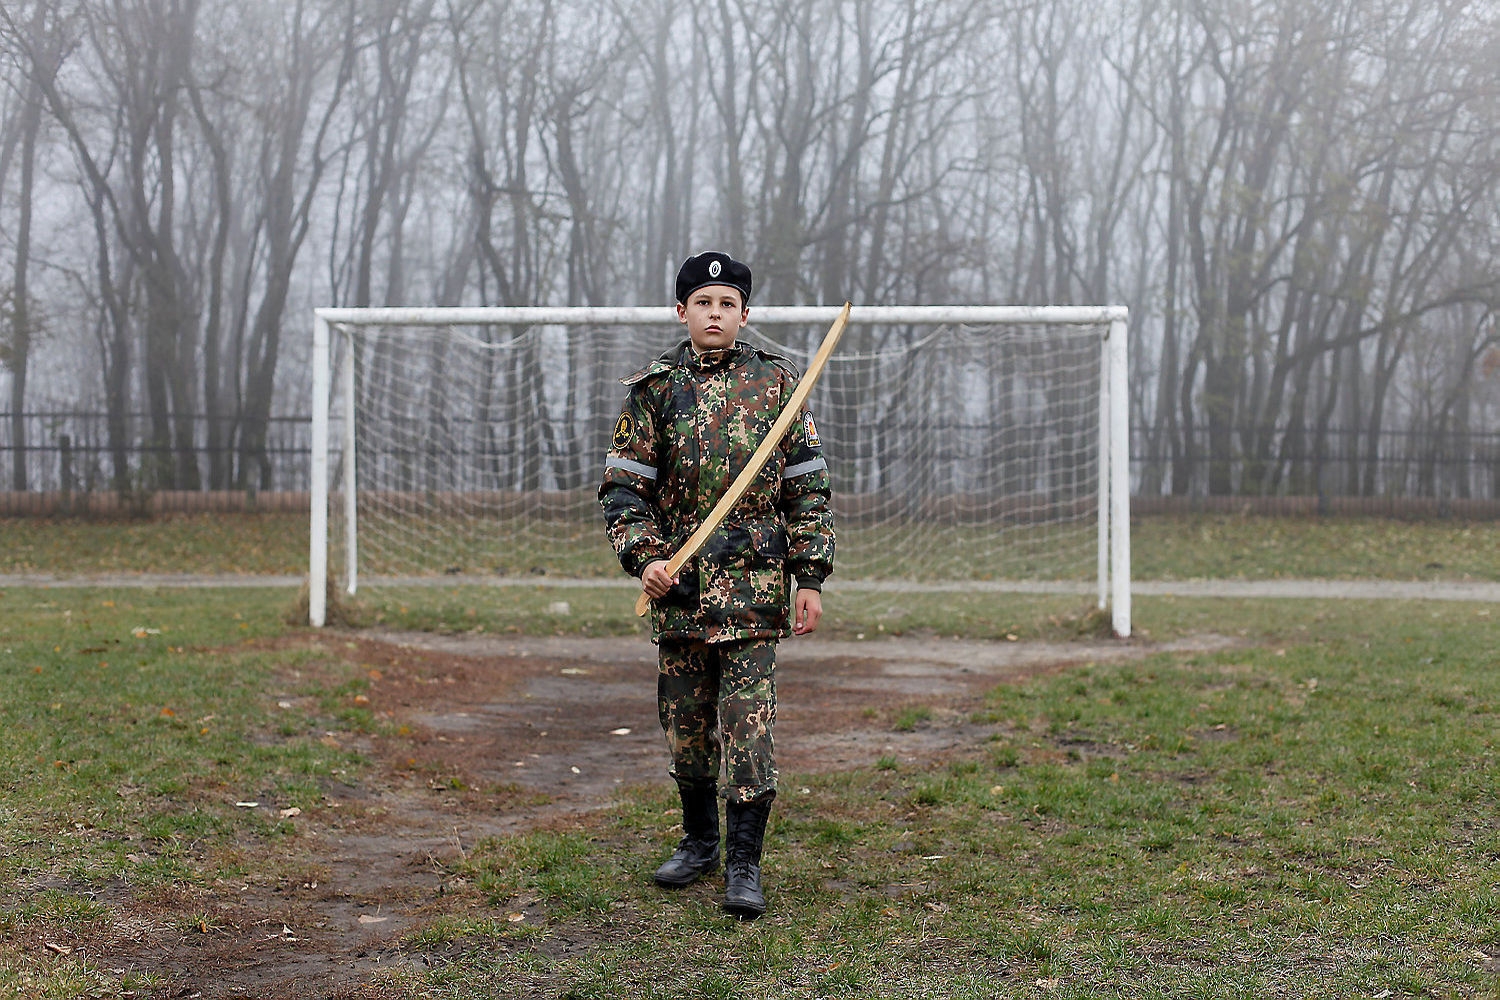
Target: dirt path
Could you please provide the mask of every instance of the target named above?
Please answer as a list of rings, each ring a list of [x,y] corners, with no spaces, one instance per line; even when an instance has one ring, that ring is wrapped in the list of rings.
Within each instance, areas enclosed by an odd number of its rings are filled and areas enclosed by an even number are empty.
[[[1159,596],[1298,599],[1436,600],[1500,603],[1500,582],[1480,581],[1330,580],[1311,579],[1229,580],[1194,579],[1168,581],[1132,580],[1131,590],[1135,596]],[[0,589],[24,587],[55,588],[101,587],[112,588],[264,587],[295,589],[305,581],[302,575],[174,574],[111,573],[107,574],[0,574]],[[979,581],[948,584],[916,584],[908,582],[830,581],[828,590],[928,592],[976,591],[1002,593],[1068,594],[1088,595],[1094,592],[1094,584],[1069,582]],[[407,586],[536,586],[538,578],[508,578],[460,575],[371,581],[366,585],[395,584]],[[547,587],[572,588],[615,587],[635,590],[637,583],[621,577],[594,579],[546,578]]]
[[[655,715],[655,648],[643,639],[533,639],[359,631],[296,636],[284,642],[317,649],[370,677],[370,708],[402,732],[388,739],[332,734],[326,738],[356,746],[374,762],[357,784],[330,786],[319,811],[295,819],[299,836],[258,856],[246,849],[255,873],[237,884],[220,884],[143,902],[122,892],[112,901],[127,914],[110,937],[80,946],[104,968],[150,969],[170,978],[172,996],[287,997],[354,995],[359,981],[377,966],[431,959],[399,947],[402,935],[453,907],[445,894],[450,864],[488,836],[574,820],[581,813],[608,807],[622,787],[667,782],[665,753]],[[985,742],[991,728],[970,722],[972,710],[995,684],[1086,663],[1135,658],[1168,648],[1213,649],[1230,641],[1209,635],[1169,647],[1139,642],[1054,644],[965,642],[907,638],[865,642],[796,639],[781,646],[777,747],[784,774],[850,769],[889,756],[907,760],[939,759]],[[930,718],[908,732],[890,726],[893,712],[915,704],[930,709]],[[204,914],[206,931],[183,924],[184,914]],[[527,900],[512,904],[525,920]]]

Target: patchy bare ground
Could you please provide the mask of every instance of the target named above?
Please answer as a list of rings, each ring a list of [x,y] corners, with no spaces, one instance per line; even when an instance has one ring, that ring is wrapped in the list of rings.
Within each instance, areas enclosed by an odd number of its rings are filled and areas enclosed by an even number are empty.
[[[237,857],[260,876],[145,898],[124,885],[100,895],[124,915],[105,935],[66,943],[104,968],[151,971],[169,980],[165,996],[240,997],[358,996],[361,981],[377,966],[428,960],[399,946],[404,934],[454,907],[444,894],[447,866],[484,837],[573,820],[578,814],[607,806],[620,787],[665,781],[666,758],[655,716],[655,648],[641,639],[531,639],[362,631],[293,637],[287,644],[318,647],[369,676],[371,708],[401,730],[398,736],[355,741],[374,763],[357,784],[328,787],[322,809],[295,819],[301,836],[272,848],[247,845]],[[830,641],[812,637],[782,644],[779,669],[778,754],[783,772],[831,771],[869,764],[884,756],[939,759],[985,740],[991,730],[969,720],[984,692],[999,683],[1088,663],[1133,658],[1169,647],[1140,643],[993,643],[904,638],[867,642]],[[891,729],[892,714],[914,704],[929,707],[932,716],[910,732]],[[1221,648],[1229,641],[1210,635],[1177,648]]]

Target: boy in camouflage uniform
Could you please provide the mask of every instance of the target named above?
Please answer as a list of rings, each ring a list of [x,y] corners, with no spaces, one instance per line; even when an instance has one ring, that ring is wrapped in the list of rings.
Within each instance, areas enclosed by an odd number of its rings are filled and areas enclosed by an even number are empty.
[[[726,775],[726,911],[753,918],[766,910],[759,875],[763,837],[777,783],[772,732],[775,714],[775,648],[778,638],[815,631],[821,616],[821,585],[832,568],[834,541],[827,468],[810,411],[797,421],[742,499],[677,579],[666,574],[666,561],[696,529],[748,462],[800,378],[790,361],[737,342],[737,332],[748,322],[750,268],[723,253],[706,252],[687,259],[676,278],[677,313],[690,337],[623,381],[631,391],[617,423],[599,495],[611,541],[626,572],[639,577],[652,602],[653,637],[659,646],[658,707],[683,805],[684,838],[654,878],[661,886],[682,887],[717,869],[719,861],[718,780],[722,761]],[[789,577],[796,579],[795,599],[788,601]]]

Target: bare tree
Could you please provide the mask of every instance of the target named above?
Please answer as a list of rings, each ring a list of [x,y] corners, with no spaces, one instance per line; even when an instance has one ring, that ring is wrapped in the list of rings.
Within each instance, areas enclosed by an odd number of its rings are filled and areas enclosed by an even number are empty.
[[[264,246],[264,290],[243,348],[245,379],[241,462],[236,484],[242,488],[253,483],[249,473],[254,467],[262,487],[269,485],[271,470],[265,447],[281,344],[282,325],[298,257],[311,225],[329,155],[327,143],[353,69],[357,43],[356,2],[345,0],[318,4],[297,0],[284,22],[268,24],[283,33],[286,63],[268,67],[266,76],[258,79],[270,97],[267,124],[258,152],[258,184],[263,198],[257,241]]]
[[[25,413],[27,380],[36,321],[29,281],[30,270],[37,147],[42,120],[43,99],[36,71],[16,82],[15,129],[7,128],[5,140],[7,162],[13,141],[20,141],[20,178],[11,285],[4,296],[9,306],[1,313],[8,329],[0,343],[0,359],[11,372],[9,399],[12,464],[11,489],[21,491],[28,489],[27,436]],[[0,39],[12,31],[25,31],[23,50],[37,54],[43,73],[55,73],[60,54],[56,51],[47,20],[52,13],[48,3],[36,1],[23,28],[8,15],[0,28]],[[6,170],[0,167],[0,189],[3,185]]]
[[[1102,12],[1079,2],[704,0],[586,5],[570,0],[263,0],[22,0],[0,9],[7,63],[0,155],[12,421],[35,389],[37,316],[75,297],[89,312],[116,486],[130,488],[134,446],[164,459],[146,463],[144,487],[270,487],[269,427],[304,388],[282,361],[288,317],[304,302],[659,303],[680,258],[707,243],[727,244],[756,264],[758,301],[1127,301],[1135,316],[1131,410],[1152,455],[1140,488],[1178,492],[1383,491],[1396,431],[1454,448],[1500,408],[1484,384],[1496,291],[1492,232],[1500,192],[1493,10],[1472,0],[1434,6],[1417,0],[1134,0]],[[496,484],[523,489],[582,486],[609,426],[598,397],[607,361],[574,331],[565,391],[539,377],[535,343],[489,360],[475,423]],[[409,363],[426,367],[420,407],[439,423],[450,359],[436,343],[421,358],[361,357],[368,394]],[[830,378],[833,420],[890,421],[897,402],[867,399],[876,370]],[[998,446],[951,484],[1008,481]],[[1001,385],[984,400],[993,425],[1016,419],[1018,401]],[[1431,462],[1410,489],[1467,489]],[[871,452],[841,476],[879,484],[883,455]],[[859,349],[900,342],[908,330],[854,331]],[[309,243],[319,248],[320,273],[297,267]],[[1076,425],[1076,402],[1057,396],[1053,412]],[[21,452],[11,485],[36,481]],[[1016,344],[1000,344],[1004,364],[1027,362]],[[67,208],[37,192],[67,187]]]

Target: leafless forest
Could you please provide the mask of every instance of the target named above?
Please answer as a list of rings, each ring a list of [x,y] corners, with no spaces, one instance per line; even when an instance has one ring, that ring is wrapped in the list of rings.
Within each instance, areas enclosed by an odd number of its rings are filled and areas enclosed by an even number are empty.
[[[725,246],[755,265],[758,303],[1125,303],[1132,311],[1132,416],[1140,493],[1500,495],[1500,344],[1493,311],[1500,300],[1500,8],[1457,0],[595,0],[5,0],[0,15],[0,339],[8,489],[55,485],[62,414],[101,414],[95,470],[106,488],[272,488],[274,428],[308,410],[310,309],[315,305],[644,304],[665,302],[677,262],[698,248]]]

